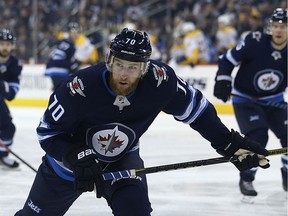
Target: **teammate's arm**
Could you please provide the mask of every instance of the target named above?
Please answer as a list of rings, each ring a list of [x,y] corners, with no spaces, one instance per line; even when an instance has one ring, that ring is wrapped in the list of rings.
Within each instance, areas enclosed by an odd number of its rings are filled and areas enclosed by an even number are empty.
[[[250,33],[252,34],[247,35],[244,40],[239,41],[236,47],[230,49],[224,54],[220,56],[219,55],[218,64],[218,70],[216,74],[215,80],[214,91],[214,96],[224,102],[227,102],[230,98],[230,96],[232,88],[232,79],[231,74],[235,66],[239,65],[243,60],[249,56],[249,50],[254,48],[253,47],[253,43],[255,39],[253,39],[255,33]]]
[[[4,98],[10,101],[14,99],[19,90],[20,82],[20,75],[22,70],[22,66],[17,64],[16,67],[13,67],[11,72],[9,73],[13,74],[11,79],[7,80],[0,80],[0,95]]]

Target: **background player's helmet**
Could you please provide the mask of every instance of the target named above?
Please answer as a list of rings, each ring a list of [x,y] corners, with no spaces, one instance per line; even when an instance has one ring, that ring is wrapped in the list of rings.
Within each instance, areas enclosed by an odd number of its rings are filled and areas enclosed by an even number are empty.
[[[129,29],[127,28],[122,29],[111,42],[110,47],[110,51],[108,54],[106,62],[107,67],[111,72],[111,67],[113,63],[113,59],[114,57],[129,61],[138,62],[142,62],[142,74],[146,74],[149,64],[149,59],[151,55],[152,50],[149,37],[147,33]]]
[[[68,23],[68,31],[70,31],[74,30],[78,32],[82,31],[81,30],[80,25],[76,22],[72,22]]]
[[[287,23],[287,10],[280,8],[278,8],[274,10],[270,19],[270,22]]]
[[[184,22],[181,27],[181,35],[184,35],[188,33],[189,32],[191,32],[195,30],[196,28],[195,24],[192,22]]]
[[[14,36],[11,32],[10,30],[6,29],[1,29],[0,32],[0,41],[8,41],[13,42],[15,41],[15,37]]]

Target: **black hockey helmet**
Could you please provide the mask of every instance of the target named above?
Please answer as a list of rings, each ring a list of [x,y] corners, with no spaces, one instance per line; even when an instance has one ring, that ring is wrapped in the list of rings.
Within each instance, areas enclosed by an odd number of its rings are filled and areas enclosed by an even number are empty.
[[[118,58],[123,59],[128,61],[143,62],[147,62],[149,59],[151,55],[152,50],[150,42],[150,40],[147,33],[146,32],[142,32],[135,30],[131,30],[127,28],[124,28],[112,41],[110,45],[110,51],[112,55]]]
[[[0,32],[0,41],[9,41],[13,42],[15,41],[15,37],[14,36],[9,29],[1,29]]]
[[[149,59],[151,55],[152,50],[149,37],[147,33],[136,30],[125,28],[119,32],[111,42],[110,47],[110,52],[108,53],[106,62],[108,70],[111,71],[111,67],[113,63],[113,59],[114,57],[129,61],[138,62],[143,62],[142,70],[143,69],[142,75],[146,73],[149,63]]]
[[[278,8],[274,10],[270,19],[270,22],[287,23],[287,10],[280,8]]]

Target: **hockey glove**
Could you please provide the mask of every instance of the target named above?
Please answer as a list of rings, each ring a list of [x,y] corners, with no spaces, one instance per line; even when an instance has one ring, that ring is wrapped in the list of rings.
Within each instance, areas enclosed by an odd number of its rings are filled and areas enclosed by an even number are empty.
[[[223,75],[221,75],[216,77],[216,82],[214,88],[214,96],[223,101],[223,102],[227,102],[230,98],[230,96],[232,88],[231,82],[232,78],[229,76]]]
[[[76,190],[83,192],[89,191],[93,191],[96,186],[96,194],[97,198],[101,198],[103,193],[103,183],[102,170],[100,165],[97,159],[94,151],[87,146],[83,146],[78,148],[70,150],[63,158],[63,162],[65,166],[66,166],[73,171],[75,178],[74,185]]]
[[[231,156],[235,155],[237,157],[237,161],[232,162],[238,169],[239,171],[243,171],[251,168],[260,166],[260,167],[265,169],[269,167],[270,167],[269,160],[264,157],[268,156],[269,152],[258,143],[254,142],[250,140],[246,137],[243,137],[237,132],[232,129],[231,132],[231,141],[226,148],[221,150],[217,150],[218,153],[224,156]]]

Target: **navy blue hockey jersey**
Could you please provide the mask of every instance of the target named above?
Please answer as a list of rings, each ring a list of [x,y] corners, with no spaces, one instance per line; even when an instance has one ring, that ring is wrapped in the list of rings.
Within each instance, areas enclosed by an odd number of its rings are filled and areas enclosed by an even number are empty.
[[[48,62],[46,67],[45,74],[47,76],[66,76],[74,72],[78,69],[79,65],[79,64],[75,59],[74,55],[76,50],[74,43],[70,40],[69,39],[65,39],[61,41],[60,41],[56,48],[53,52]]]
[[[19,90],[20,83],[20,79],[22,68],[22,64],[21,66],[17,58],[13,56],[10,56],[8,60],[4,63],[0,63],[0,79],[1,81],[5,81],[8,85],[9,89],[7,89],[5,93],[3,93],[2,97],[4,97],[4,99],[10,100],[14,99]]]
[[[105,63],[100,63],[79,71],[62,83],[55,91],[50,98],[48,107],[37,129],[39,141],[42,147],[48,155],[48,158],[54,169],[59,175],[66,179],[71,180],[71,176],[61,161],[64,153],[73,145],[89,145],[96,153],[99,160],[105,163],[110,163],[118,160],[128,152],[137,151],[139,147],[139,140],[161,111],[173,115],[176,120],[181,121],[189,125],[200,133],[205,138],[210,141],[214,148],[220,148],[226,146],[230,140],[230,131],[225,127],[217,116],[214,108],[208,100],[203,96],[201,92],[191,86],[180,78],[176,76],[175,72],[167,65],[163,63],[151,60],[148,72],[141,79],[135,91],[126,96],[116,95],[109,86],[108,78],[110,72],[107,71]]]
[[[271,42],[272,36],[259,32],[252,32],[245,37],[245,40],[239,42],[235,48],[228,50],[226,54],[219,58],[219,70],[217,75],[230,75],[234,67],[240,64],[239,70],[237,72],[234,82],[234,87],[233,91],[240,95],[246,96],[250,96],[273,101],[283,101],[283,94],[287,85],[287,46],[281,50],[276,50],[272,47]],[[241,99],[237,98],[233,98],[233,101],[236,102]]]

